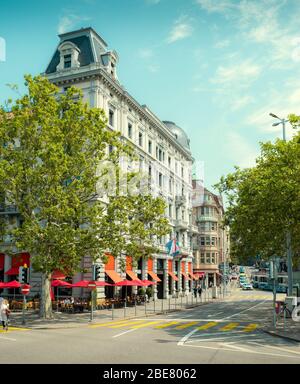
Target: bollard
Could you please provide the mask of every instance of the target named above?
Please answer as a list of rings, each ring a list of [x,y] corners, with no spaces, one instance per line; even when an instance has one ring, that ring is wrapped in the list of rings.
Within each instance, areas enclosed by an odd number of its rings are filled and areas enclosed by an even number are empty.
[[[26,303],[26,297],[27,296],[23,295],[23,301],[22,316],[22,325],[25,325],[26,323],[25,317]]]
[[[188,295],[186,295],[186,309],[188,306]]]
[[[137,311],[136,298],[135,301],[135,317],[137,315]]]
[[[161,310],[163,314],[163,306],[164,298],[162,298],[162,309]]]
[[[169,312],[171,308],[171,299],[169,295]]]
[[[176,302],[177,294],[175,294],[175,311],[176,309]]]
[[[112,303],[112,320],[114,320],[114,303]]]
[[[181,309],[183,306],[183,301],[182,292],[181,295]]]
[[[154,301],[154,314],[156,312],[155,305],[155,298]]]
[[[126,316],[126,299],[125,297],[124,304],[124,319]]]
[[[145,296],[145,315],[147,318],[147,301]]]

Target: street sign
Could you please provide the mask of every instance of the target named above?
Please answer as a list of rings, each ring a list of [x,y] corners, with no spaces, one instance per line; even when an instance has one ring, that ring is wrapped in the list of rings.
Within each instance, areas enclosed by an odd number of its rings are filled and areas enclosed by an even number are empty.
[[[24,295],[28,295],[30,291],[31,286],[27,284],[25,284],[21,286],[21,293]]]

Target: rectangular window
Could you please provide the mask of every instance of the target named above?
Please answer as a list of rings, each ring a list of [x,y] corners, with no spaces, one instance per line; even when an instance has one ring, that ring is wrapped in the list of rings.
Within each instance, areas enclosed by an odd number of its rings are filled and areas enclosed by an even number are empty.
[[[151,154],[152,154],[152,142],[150,139],[148,142],[148,153]]]
[[[200,255],[200,260],[201,264],[204,264],[205,262],[205,255],[206,254],[202,253]]]
[[[215,241],[215,237],[212,237],[211,240],[211,245],[214,246],[216,245]]]
[[[112,128],[114,125],[114,111],[111,109],[109,109],[109,124]]]
[[[139,134],[139,146],[141,146],[142,148],[143,144],[143,135],[140,131]]]
[[[205,210],[204,207],[201,207],[201,215],[204,215],[205,214]]]
[[[205,246],[205,237],[201,237],[200,240],[200,244],[201,246]]]
[[[64,55],[64,68],[71,68],[71,54],[67,55]]]
[[[172,206],[173,205],[169,204],[169,217],[172,218]]]
[[[206,226],[204,225],[207,223],[203,222],[200,222],[200,229],[201,231],[205,231],[206,230]]]
[[[162,189],[163,185],[163,176],[160,172],[159,175],[159,187],[161,187]]]
[[[181,177],[184,178],[184,169],[185,168],[181,167]]]
[[[209,264],[211,263],[211,260],[210,253],[206,253],[206,263]]]
[[[210,244],[210,238],[208,235],[205,239],[205,244],[206,246],[210,246],[211,242]]]
[[[159,149],[159,157],[158,155],[159,161],[162,161],[162,151],[163,150]]]
[[[131,140],[132,138],[132,124],[130,123],[128,123],[128,136]]]
[[[168,157],[168,165],[170,169],[171,167],[171,157]]]
[[[216,264],[215,253],[212,253],[212,259],[211,260],[212,264]]]

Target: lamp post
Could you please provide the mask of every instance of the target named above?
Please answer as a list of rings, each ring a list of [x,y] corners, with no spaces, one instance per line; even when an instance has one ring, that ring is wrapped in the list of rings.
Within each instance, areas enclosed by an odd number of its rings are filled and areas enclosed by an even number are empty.
[[[288,296],[292,296],[293,290],[293,279],[292,260],[292,256],[291,237],[291,233],[289,229],[288,229],[286,233],[286,241],[287,255],[288,275]],[[290,121],[287,119],[282,119],[272,113],[269,114],[269,115],[279,120],[279,122],[273,123],[272,126],[277,126],[281,124],[282,124],[283,130],[283,139],[286,143],[286,123]]]

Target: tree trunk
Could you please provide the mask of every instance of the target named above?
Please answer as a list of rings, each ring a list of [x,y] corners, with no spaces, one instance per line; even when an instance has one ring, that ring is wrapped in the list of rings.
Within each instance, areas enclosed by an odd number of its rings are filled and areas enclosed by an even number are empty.
[[[52,309],[52,305],[50,293],[51,285],[51,274],[43,274],[42,277],[42,288],[41,292],[40,313],[40,318],[47,319],[52,319],[53,317]]]

